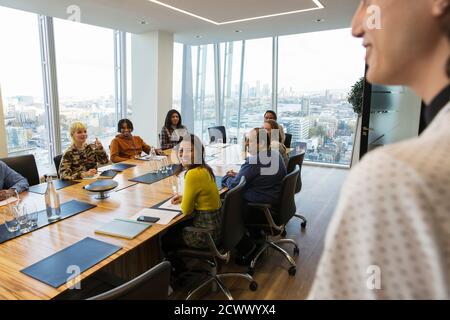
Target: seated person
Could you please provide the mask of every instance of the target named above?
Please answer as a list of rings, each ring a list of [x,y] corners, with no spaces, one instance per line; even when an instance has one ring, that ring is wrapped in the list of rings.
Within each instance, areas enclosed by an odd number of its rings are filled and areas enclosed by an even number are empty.
[[[264,121],[271,120],[277,121],[277,114],[273,111],[268,109],[264,115]],[[278,124],[280,132],[281,141],[284,145],[285,139],[285,133],[284,128],[279,122]]]
[[[97,168],[98,164],[107,164],[109,161],[108,156],[98,138],[96,138],[95,142],[91,144],[86,143],[88,135],[87,134],[87,129],[85,125],[79,122],[74,122],[70,128],[70,135],[72,140],[72,144],[63,154],[59,169],[60,178],[66,180],[76,180],[94,176],[97,172]]]
[[[145,143],[141,137],[132,135],[133,130],[134,130],[132,122],[128,119],[123,119],[118,122],[118,133],[111,143],[110,148],[111,161],[115,163],[124,161],[135,158],[141,156],[142,151],[149,155],[151,150],[151,146]]]
[[[25,178],[5,164],[4,162],[0,161],[0,202],[16,195],[16,192],[21,193],[29,188],[29,184],[26,178]]]
[[[182,137],[188,134],[186,127],[182,125],[182,119],[180,113],[176,110],[173,109],[168,112],[166,116],[165,123],[164,127],[161,129],[160,138],[160,144],[162,150],[171,149],[179,143],[182,139]]]
[[[279,152],[283,159],[286,167],[287,167],[289,161],[289,157],[287,153],[287,150],[285,146],[281,141],[282,141],[281,132],[279,128],[279,124],[274,120],[271,120],[271,119],[264,122],[264,129],[268,132],[270,139],[271,143],[270,146],[271,150],[275,150]],[[278,132],[274,131],[278,129]]]
[[[236,187],[239,183],[242,176],[246,177],[246,186],[244,190],[244,199],[248,202],[272,204],[277,204],[281,190],[281,183],[286,174],[286,167],[283,160],[278,152],[270,149],[270,143],[269,136],[266,131],[259,128],[256,128],[249,132],[246,143],[250,156],[246,159],[239,172],[230,171],[223,177],[222,184],[230,189]]]
[[[162,245],[164,252],[170,256],[170,252],[182,246],[204,249],[208,247],[208,243],[204,235],[199,233],[183,230],[187,226],[193,226],[197,228],[209,229],[213,239],[216,243],[220,242],[221,236],[222,220],[221,203],[218,189],[215,180],[214,174],[210,166],[206,164],[204,147],[198,137],[194,135],[187,135],[183,139],[179,146],[179,155],[180,161],[186,172],[184,176],[184,188],[183,195],[175,195],[172,200],[172,204],[181,204],[183,214],[192,216],[192,219],[181,223],[171,229],[162,239]],[[169,258],[173,264],[175,269],[177,268],[175,257]]]
[[[251,203],[278,204],[281,193],[282,181],[287,174],[284,162],[280,154],[275,150],[270,150],[270,138],[266,131],[262,129],[257,128],[249,132],[246,143],[250,155],[242,166],[239,172],[229,171],[222,181],[223,185],[231,189],[237,186],[243,175],[246,179],[246,185],[243,192],[244,200]],[[248,234],[245,234],[237,246],[238,253],[236,259],[236,263],[246,265],[250,262],[257,250],[255,243]],[[259,210],[247,206],[244,210],[244,222],[247,224],[257,224],[266,223],[266,219],[263,213]]]

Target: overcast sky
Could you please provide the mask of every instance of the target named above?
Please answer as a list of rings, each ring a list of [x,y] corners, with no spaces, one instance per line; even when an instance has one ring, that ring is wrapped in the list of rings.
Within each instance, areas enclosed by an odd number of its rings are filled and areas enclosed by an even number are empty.
[[[323,32],[280,37],[279,44],[279,88],[290,87],[297,91],[312,91],[349,88],[364,73],[364,50],[360,40],[352,38],[349,29],[338,30]],[[113,95],[114,91],[113,30],[91,26],[55,19],[55,36],[59,92],[61,99],[73,97],[80,99]],[[0,84],[2,88],[3,96],[28,95],[42,97],[42,74],[40,60],[39,38],[36,14],[0,7]],[[272,38],[246,41],[246,56],[244,70],[244,81],[255,87],[257,80],[261,81],[261,89],[265,82],[271,84]],[[181,92],[181,62],[182,46],[176,43],[174,59],[174,94]],[[212,46],[209,46],[207,79],[207,92],[213,90],[213,63]],[[234,82],[238,81],[238,75],[233,74]],[[233,68],[237,74],[238,68]]]

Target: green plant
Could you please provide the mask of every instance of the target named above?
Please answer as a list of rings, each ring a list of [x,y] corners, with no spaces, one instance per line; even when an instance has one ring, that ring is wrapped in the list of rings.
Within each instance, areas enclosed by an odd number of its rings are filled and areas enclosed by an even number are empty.
[[[365,78],[363,77],[360,79],[353,85],[351,90],[347,98],[348,101],[353,107],[354,112],[358,114],[358,116],[361,116],[362,110],[363,100],[364,90]]]

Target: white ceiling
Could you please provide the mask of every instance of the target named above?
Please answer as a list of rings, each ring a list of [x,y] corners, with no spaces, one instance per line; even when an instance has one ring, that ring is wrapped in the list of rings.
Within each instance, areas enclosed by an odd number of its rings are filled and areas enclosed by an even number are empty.
[[[197,44],[239,40],[317,31],[350,27],[352,15],[359,4],[359,0],[226,0],[159,0],[160,4],[146,0],[10,0],[0,0],[0,5],[55,17],[66,19],[71,15],[67,11],[68,6],[77,5],[81,10],[81,22],[125,31],[133,33],[140,33],[156,30],[161,30],[173,32],[177,41],[189,44]],[[243,19],[254,19],[238,22],[232,22]],[[318,9],[319,4],[323,5],[324,9]],[[317,19],[325,19],[318,24]],[[144,20],[149,24],[140,24]],[[264,18],[257,19],[262,16],[271,16]]]

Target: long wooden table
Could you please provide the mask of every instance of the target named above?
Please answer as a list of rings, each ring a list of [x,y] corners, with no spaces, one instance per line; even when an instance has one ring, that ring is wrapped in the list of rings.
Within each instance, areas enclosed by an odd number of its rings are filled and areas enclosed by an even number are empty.
[[[59,190],[60,199],[62,203],[75,199],[93,204],[98,206],[90,210],[0,244],[0,299],[51,299],[56,298],[68,290],[68,285],[63,285],[56,289],[30,277],[19,271],[85,238],[89,237],[103,241],[122,247],[120,251],[82,273],[79,279],[83,281],[99,271],[109,269],[128,276],[123,278],[131,278],[144,271],[160,260],[158,241],[158,236],[184,217],[181,216],[175,219],[167,226],[156,224],[132,240],[100,235],[93,232],[99,227],[115,218],[127,218],[133,216],[143,208],[150,207],[172,196],[171,177],[149,185],[130,182],[129,179],[143,175],[151,170],[148,162],[136,160],[130,160],[123,163],[133,164],[137,166],[121,172],[114,179],[120,184],[107,200],[95,200],[95,195],[82,188],[93,180],[83,180],[78,184]],[[237,170],[244,157],[239,145],[233,145],[225,148],[207,147],[206,153],[215,157],[209,161],[216,175],[221,176],[231,169]],[[28,192],[20,195],[24,202],[33,202],[39,210],[45,209],[44,196]]]

